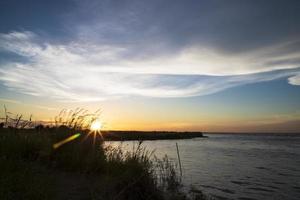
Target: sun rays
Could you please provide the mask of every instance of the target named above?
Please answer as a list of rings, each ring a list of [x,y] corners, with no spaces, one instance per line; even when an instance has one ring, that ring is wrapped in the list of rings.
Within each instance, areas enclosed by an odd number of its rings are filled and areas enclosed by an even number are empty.
[[[89,136],[93,137],[93,145],[95,145],[96,141],[96,140],[100,139],[102,141],[104,140],[103,136],[101,132],[102,127],[103,129],[103,124],[99,119],[95,119],[90,125],[89,131],[85,137],[84,140],[86,140]]]
[[[92,123],[90,127],[90,130],[93,131],[100,131],[102,127],[102,123],[98,120],[96,120],[93,122]]]

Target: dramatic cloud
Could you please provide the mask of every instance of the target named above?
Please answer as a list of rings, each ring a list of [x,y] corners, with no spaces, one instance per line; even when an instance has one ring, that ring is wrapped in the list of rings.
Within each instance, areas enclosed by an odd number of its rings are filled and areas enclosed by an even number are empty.
[[[146,1],[90,1],[84,3],[76,1],[75,9],[63,15],[59,27],[65,27],[64,36],[59,37],[59,33],[54,37],[34,31],[11,31],[0,34],[0,49],[5,55],[0,64],[0,79],[5,86],[23,93],[39,96],[45,96],[64,101],[95,101],[134,95],[138,96],[161,97],[185,97],[211,94],[229,88],[245,84],[267,81],[287,77],[290,84],[299,85],[300,59],[300,30],[298,23],[300,16],[298,11],[299,3],[295,2],[291,4],[274,1],[271,7],[267,2],[257,1],[242,2],[238,1],[225,2],[215,1]],[[56,32],[50,28],[47,32]]]
[[[74,42],[64,45],[54,45],[47,43],[38,43],[38,36],[30,32],[14,32],[0,35],[1,49],[16,54],[25,58],[25,62],[7,62],[0,68],[0,78],[6,86],[27,94],[50,97],[62,100],[83,101],[92,101],[131,95],[137,95],[155,97],[184,97],[210,94],[239,85],[270,80],[283,77],[291,76],[297,73],[298,63],[284,62],[297,56],[299,52],[275,56],[274,52],[279,51],[290,44],[285,44],[263,50],[261,55],[258,50],[254,53],[232,56],[228,56],[208,50],[185,49],[177,54],[170,57],[158,57],[143,59],[130,59],[123,56],[131,50],[116,46],[85,44]]]

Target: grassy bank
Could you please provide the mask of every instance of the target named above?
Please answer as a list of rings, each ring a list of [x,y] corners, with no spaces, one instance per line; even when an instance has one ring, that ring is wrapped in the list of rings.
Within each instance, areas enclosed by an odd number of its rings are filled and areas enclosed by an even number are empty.
[[[0,199],[64,199],[121,200],[126,199],[139,200],[192,199],[206,199],[199,190],[188,193],[183,192],[181,182],[174,165],[166,158],[159,160],[153,156],[153,152],[149,152],[143,147],[142,142],[137,142],[133,151],[124,152],[121,147],[115,147],[104,145],[104,137],[115,139],[121,134],[123,139],[129,137],[129,132],[105,132],[101,135],[97,130],[89,131],[90,126],[99,118],[98,111],[91,114],[81,109],[70,111],[62,110],[50,127],[38,125],[30,120],[23,120],[21,115],[13,115],[5,110],[5,116],[2,120],[0,131]],[[142,132],[136,132],[135,139],[142,139]],[[161,132],[159,136],[168,137],[173,133]],[[152,137],[149,132],[144,134],[148,137]]]
[[[148,152],[143,146],[141,142],[138,143],[133,151],[127,152],[122,151],[119,147],[103,146],[103,138],[98,134],[92,133],[83,127],[62,125],[49,128],[45,128],[39,127],[35,129],[29,129],[18,127],[21,121],[15,121],[14,127],[6,128],[0,128],[0,199],[108,199],[106,200],[115,199],[155,199],[205,199],[201,192],[197,191],[186,193],[182,191],[181,183],[174,165],[166,158],[162,160],[158,160],[153,156],[152,152]],[[65,143],[60,143],[67,138],[73,138]],[[9,127],[6,123],[4,127]]]

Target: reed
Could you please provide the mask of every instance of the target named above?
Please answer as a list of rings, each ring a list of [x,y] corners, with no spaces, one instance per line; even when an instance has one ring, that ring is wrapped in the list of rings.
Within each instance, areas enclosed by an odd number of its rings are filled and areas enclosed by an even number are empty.
[[[177,142],[176,143],[176,148],[178,160],[180,169],[180,177],[182,177],[182,170],[181,161],[180,157],[179,150]]]

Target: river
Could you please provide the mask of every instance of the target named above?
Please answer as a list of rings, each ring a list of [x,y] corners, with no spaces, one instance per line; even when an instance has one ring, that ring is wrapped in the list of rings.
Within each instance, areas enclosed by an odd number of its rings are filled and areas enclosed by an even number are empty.
[[[242,134],[206,134],[208,138],[201,138],[181,140],[168,140],[146,141],[142,144],[149,150],[155,150],[156,157],[162,157],[167,154],[174,162],[178,162],[176,150],[176,143],[178,143],[183,172],[183,182],[186,187],[193,185],[200,189],[206,194],[218,199],[258,200],[296,200],[300,199],[300,135],[276,135]],[[137,142],[128,141],[130,142],[122,142],[122,146],[127,149],[131,149],[132,145]],[[120,142],[108,142],[113,145],[119,145]]]

